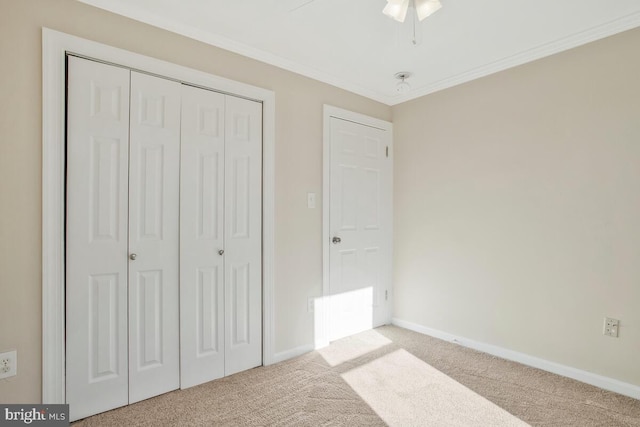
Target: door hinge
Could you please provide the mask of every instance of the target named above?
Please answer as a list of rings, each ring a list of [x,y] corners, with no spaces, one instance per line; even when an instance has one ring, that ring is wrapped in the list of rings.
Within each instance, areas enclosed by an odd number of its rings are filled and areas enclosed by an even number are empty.
[[[386,156],[388,159],[389,155],[389,146],[386,146]]]
[[[385,301],[388,300],[388,290],[385,290]]]

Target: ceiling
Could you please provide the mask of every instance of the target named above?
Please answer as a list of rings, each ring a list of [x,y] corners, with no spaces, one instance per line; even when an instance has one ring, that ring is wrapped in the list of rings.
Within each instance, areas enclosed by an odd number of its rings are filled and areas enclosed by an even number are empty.
[[[393,105],[614,34],[640,25],[640,0],[442,0],[442,9],[418,24],[417,30],[422,42],[414,47],[407,32],[412,28],[409,18],[403,25],[381,14],[387,0],[315,0],[295,10],[289,10],[309,0],[79,0],[86,3],[220,47],[348,90],[389,105]],[[411,91],[401,94],[396,92],[394,74],[400,71],[411,71]]]

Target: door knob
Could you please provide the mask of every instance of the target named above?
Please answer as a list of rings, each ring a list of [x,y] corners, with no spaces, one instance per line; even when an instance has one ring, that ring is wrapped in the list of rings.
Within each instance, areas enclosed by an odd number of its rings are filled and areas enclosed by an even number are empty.
[[[332,242],[335,244],[337,244],[341,242],[341,238],[336,236],[334,238],[333,236]]]
[[[135,260],[137,258],[137,254],[133,253],[129,255],[130,260]]]
[[[218,253],[221,257],[224,253],[224,249],[223,251],[222,249],[218,251]]]

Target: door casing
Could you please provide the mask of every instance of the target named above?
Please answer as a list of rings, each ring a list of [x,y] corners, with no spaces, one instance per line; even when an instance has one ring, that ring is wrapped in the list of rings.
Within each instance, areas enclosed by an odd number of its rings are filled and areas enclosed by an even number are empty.
[[[42,32],[43,72],[43,108],[42,223],[42,379],[42,401],[46,404],[64,404],[66,399],[65,362],[65,154],[66,57],[70,54],[162,76],[166,78],[212,90],[262,102],[263,106],[263,273],[263,365],[274,364],[274,239],[275,231],[274,214],[275,96],[274,92],[142,55],[45,28]]]

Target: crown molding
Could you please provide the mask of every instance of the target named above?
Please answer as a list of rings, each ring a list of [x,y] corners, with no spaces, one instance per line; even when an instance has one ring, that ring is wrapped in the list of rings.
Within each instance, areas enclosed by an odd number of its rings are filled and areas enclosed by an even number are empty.
[[[144,9],[125,1],[117,0],[77,0],[80,2],[159,28],[226,50],[304,76],[348,91],[390,106],[392,98],[379,92],[356,84],[331,74],[319,70],[313,67],[306,66],[254,47],[233,40],[226,37],[193,27],[180,22],[174,19],[155,15]]]
[[[122,0],[77,0],[83,3],[93,6],[172,32],[275,66],[354,93],[390,106],[396,105],[436,92],[530,62],[598,40],[640,26],[640,12],[636,12],[617,19],[542,45],[527,50],[435,82],[413,89],[408,94],[389,96],[369,88],[364,87],[342,78],[298,63],[216,34],[192,27],[173,19],[152,14],[147,10]]]
[[[632,29],[640,26],[640,12],[636,12],[626,16],[569,36],[527,50],[519,53],[456,75],[415,89],[406,95],[395,97],[390,101],[389,105],[393,106],[439,91],[527,63],[589,43],[607,37]]]

